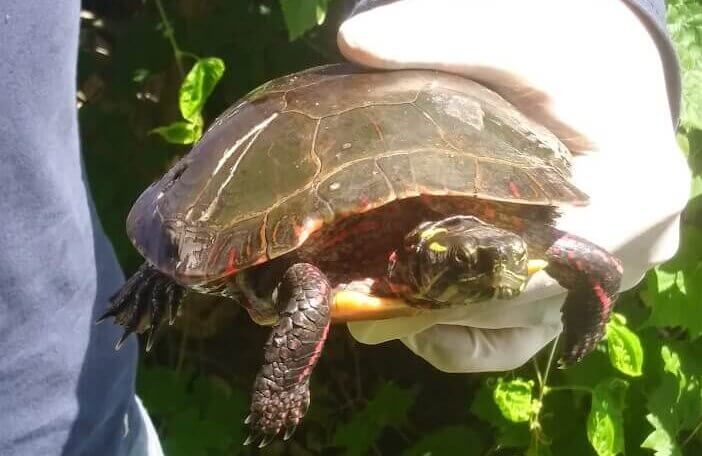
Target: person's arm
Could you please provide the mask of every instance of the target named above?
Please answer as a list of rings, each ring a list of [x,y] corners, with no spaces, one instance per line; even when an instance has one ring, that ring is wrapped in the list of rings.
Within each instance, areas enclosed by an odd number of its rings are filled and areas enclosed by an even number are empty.
[[[97,327],[92,323],[123,279],[117,260],[92,208],[81,163],[76,106],[76,69],[78,48],[80,0],[42,0],[27,2],[3,2],[0,14],[0,103],[3,111],[0,123],[0,275],[0,454],[5,455],[123,454],[133,447],[144,426],[133,392],[137,358],[136,342],[131,341],[126,349],[116,353],[112,348],[119,333],[117,327]]]
[[[676,82],[677,67],[670,67],[660,52],[663,35],[656,36],[650,31],[657,26],[632,2],[606,2],[546,0],[527,2],[501,0],[402,0],[393,2],[365,2],[367,6],[381,5],[357,13],[341,25],[338,36],[340,51],[351,61],[378,68],[433,68],[457,73],[493,88],[528,115],[551,129],[576,154],[573,181],[591,197],[591,206],[564,210],[557,227],[603,246],[622,259],[624,266],[623,290],[635,286],[650,267],[671,258],[677,250],[679,217],[689,194],[690,172],[674,138],[680,86]],[[489,302],[466,309],[455,309],[413,318],[353,324],[350,329],[357,339],[371,344],[398,338],[438,368],[453,371],[503,370],[519,366],[560,332],[560,310],[564,290],[544,275],[535,276],[523,296],[508,302]]]

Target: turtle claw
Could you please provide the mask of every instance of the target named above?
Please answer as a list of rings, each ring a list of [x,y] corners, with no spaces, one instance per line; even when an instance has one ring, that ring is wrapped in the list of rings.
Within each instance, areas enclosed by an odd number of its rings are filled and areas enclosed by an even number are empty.
[[[262,448],[266,446],[274,439],[277,434],[265,434],[261,442],[259,443],[258,448]]]
[[[112,317],[116,316],[116,312],[114,309],[110,308],[99,317],[95,320],[95,324],[99,324],[103,322],[109,318]]]
[[[285,441],[289,440],[297,429],[297,425],[294,425],[286,429],[283,439]]]
[[[164,317],[164,310],[167,310],[169,323],[172,324],[177,315],[177,311],[180,303],[185,294],[185,289],[151,266],[145,263],[139,269],[110,300],[111,302],[110,308],[97,319],[96,324],[114,316],[115,322],[125,327],[125,331],[115,346],[116,351],[120,349],[132,333],[147,333],[146,352],[150,351],[155,341],[158,329]]]
[[[252,415],[250,414],[245,418],[244,423],[245,424],[250,424],[252,421]]]
[[[147,340],[145,350],[146,352],[150,352],[151,349],[155,340],[155,330],[157,329],[157,325],[153,325],[149,328],[147,336]]]
[[[254,442],[255,441],[260,437],[260,434],[256,433],[252,434],[250,434],[244,442],[243,445],[247,446]]]
[[[123,345],[128,338],[132,333],[133,331],[128,330],[130,329],[125,329],[125,330],[120,338],[116,344],[114,348],[116,352],[117,351],[120,350]]]

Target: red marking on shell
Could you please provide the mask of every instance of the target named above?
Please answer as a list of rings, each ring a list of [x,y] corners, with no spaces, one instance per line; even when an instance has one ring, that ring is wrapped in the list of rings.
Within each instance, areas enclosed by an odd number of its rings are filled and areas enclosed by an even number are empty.
[[[236,249],[232,249],[229,251],[227,265],[225,272],[227,275],[232,274],[238,271],[236,263],[237,253]]]
[[[356,235],[361,235],[368,232],[373,231],[378,229],[378,223],[374,220],[363,220],[355,225],[352,230],[343,230],[334,235],[327,238],[322,247],[325,248],[336,245],[350,237]]]
[[[298,382],[302,379],[307,378],[310,374],[312,369],[316,363],[321,354],[321,350],[324,343],[327,337],[330,327],[329,322],[324,329],[321,336],[319,340],[315,345],[313,353],[309,358],[306,366],[301,373],[297,380]]]
[[[304,243],[308,239],[310,235],[319,230],[323,225],[323,220],[319,219],[306,219],[303,225],[296,225],[293,227],[294,233],[300,244]]]
[[[370,200],[367,195],[362,195],[359,199],[359,203],[358,207],[361,212],[364,212],[368,210],[372,207],[372,204]]]
[[[521,196],[520,192],[516,184],[512,181],[508,182],[508,186],[510,194],[516,198],[520,198]]]
[[[483,212],[484,217],[488,220],[493,220],[495,219],[497,214],[494,208],[490,206],[486,206]]]

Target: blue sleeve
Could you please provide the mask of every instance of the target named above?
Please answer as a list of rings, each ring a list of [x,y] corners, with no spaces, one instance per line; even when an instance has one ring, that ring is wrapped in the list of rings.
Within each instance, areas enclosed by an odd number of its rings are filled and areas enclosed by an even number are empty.
[[[668,95],[673,121],[676,125],[679,119],[681,102],[681,79],[680,70],[676,54],[671,40],[668,34],[666,23],[666,7],[665,0],[623,0],[637,15],[651,34],[659,50],[665,75]],[[401,0],[347,0],[347,11],[352,15],[386,4]]]
[[[80,0],[26,0],[18,2],[3,2],[0,11],[0,155],[0,379],[0,454],[4,456],[115,455],[127,453],[142,422],[134,398],[134,379],[137,355],[134,338],[118,353],[112,349],[119,335],[111,325],[95,326],[93,322],[123,278],[113,252],[92,209],[81,164],[76,111],[76,77]]]
[[[681,77],[679,64],[672,41],[668,33],[666,18],[666,5],[665,0],[624,0],[640,18],[651,34],[658,48],[664,69],[670,106],[673,120],[676,125],[679,120],[681,105]]]

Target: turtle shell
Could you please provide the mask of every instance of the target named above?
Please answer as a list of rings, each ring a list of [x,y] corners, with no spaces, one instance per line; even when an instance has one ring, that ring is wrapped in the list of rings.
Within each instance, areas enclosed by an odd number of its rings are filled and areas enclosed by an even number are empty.
[[[426,70],[376,71],[344,64],[320,67],[276,79],[252,91],[217,118],[193,149],[139,197],[129,215],[126,228],[133,243],[148,261],[183,284],[194,285],[223,277],[297,249],[314,231],[345,216],[365,212],[397,200],[422,195],[458,195],[533,205],[584,205],[588,198],[569,181],[570,152],[551,132],[522,115],[511,104],[483,86],[454,74]]]

